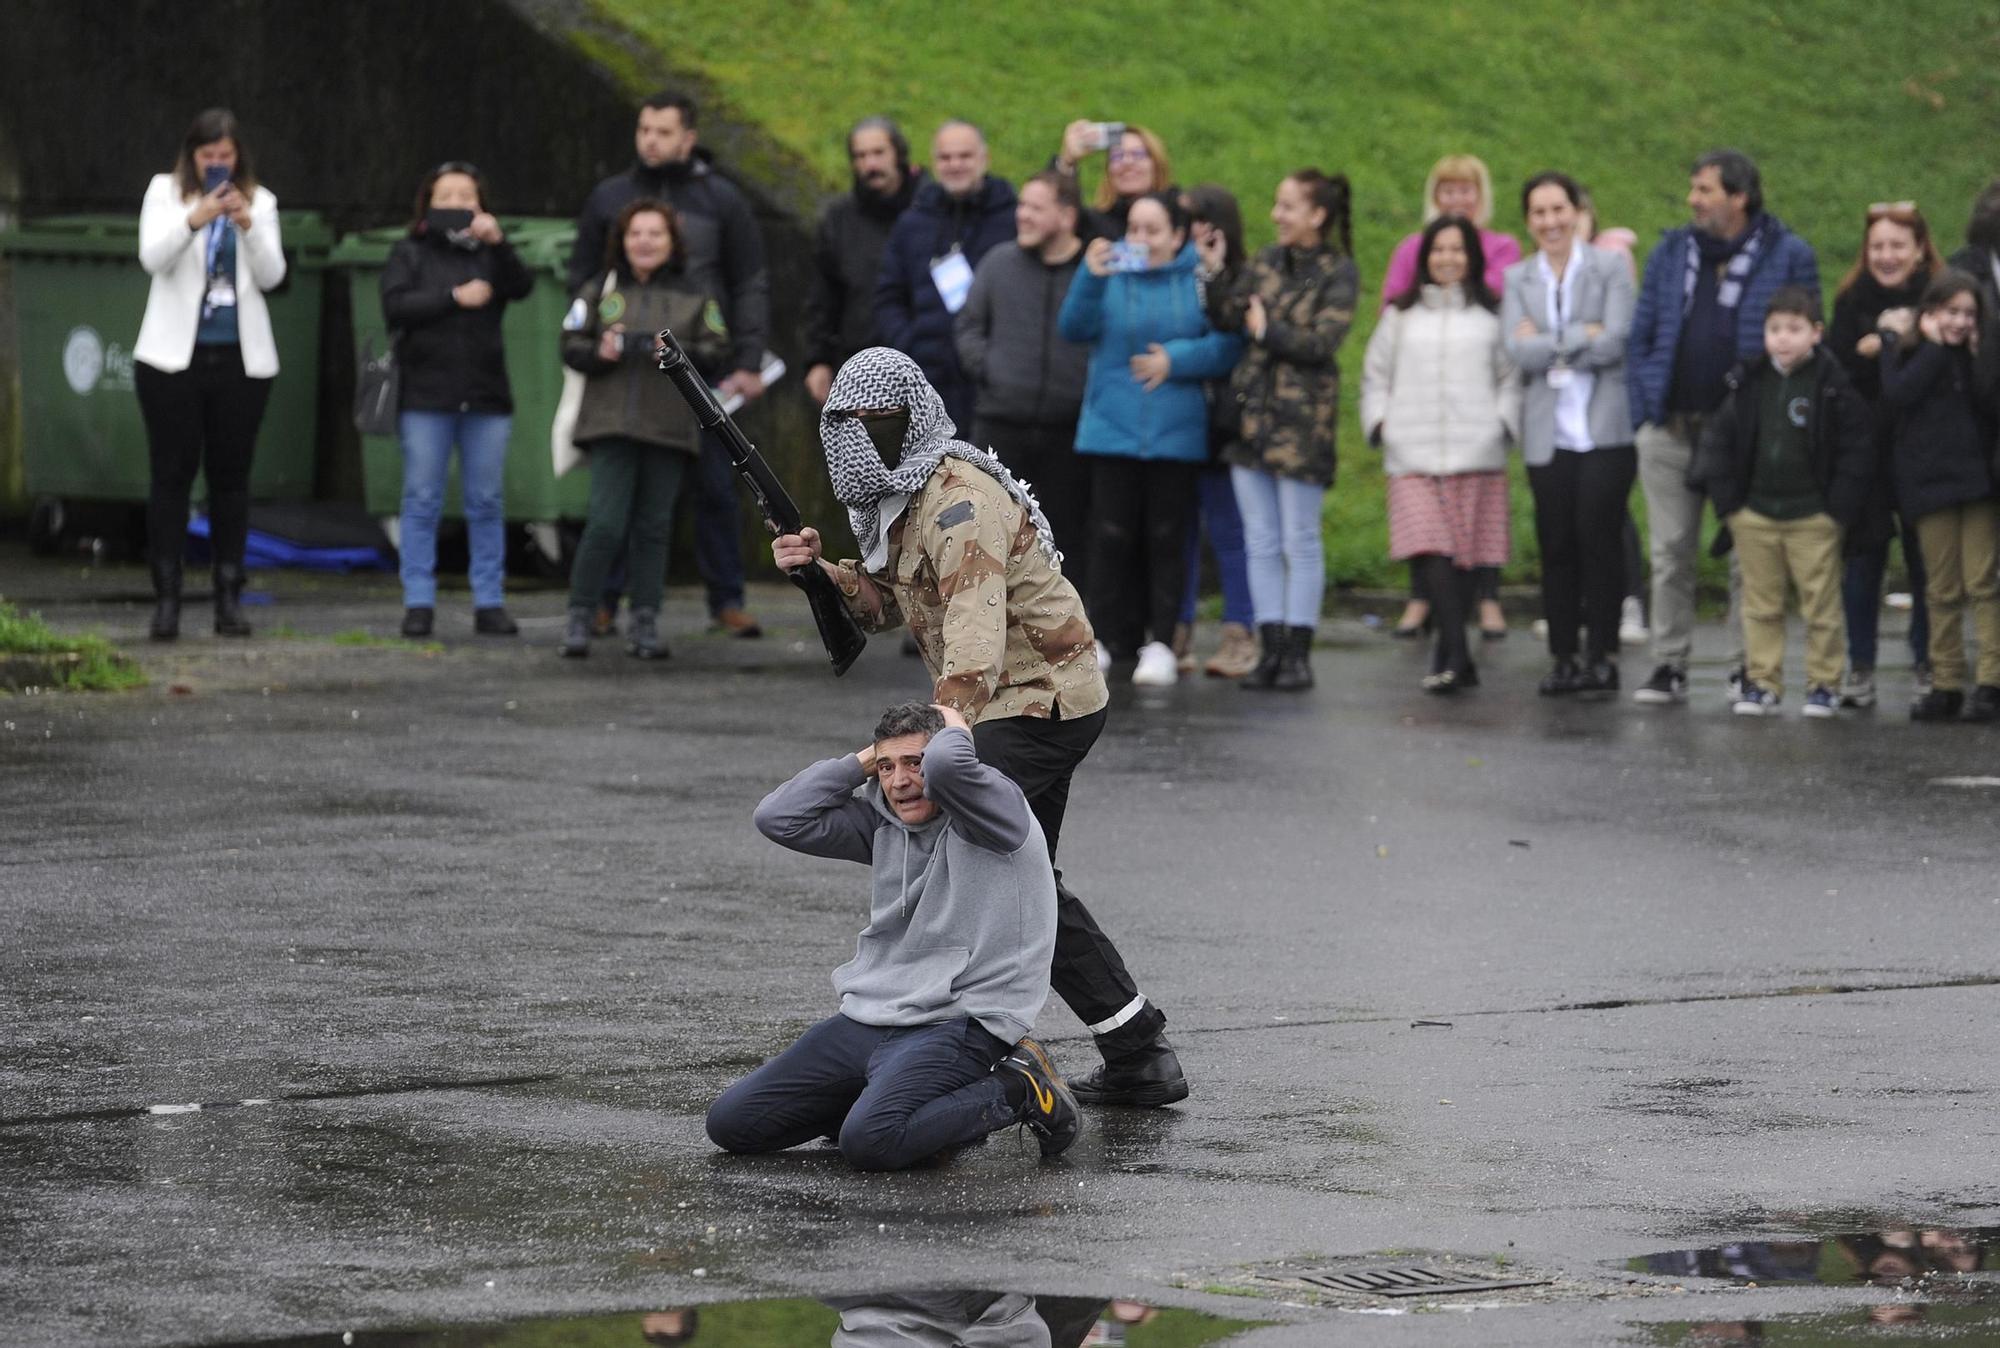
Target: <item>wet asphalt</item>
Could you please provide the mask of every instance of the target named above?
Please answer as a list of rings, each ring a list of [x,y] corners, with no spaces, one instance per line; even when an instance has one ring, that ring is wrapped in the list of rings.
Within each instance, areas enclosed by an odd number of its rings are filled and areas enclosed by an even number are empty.
[[[0,1296],[9,1344],[198,1343],[766,1297],[951,1286],[1124,1296],[1275,1323],[1246,1344],[1658,1342],[1649,1324],[1840,1312],[1896,1294],[1873,1288],[1751,1289],[1629,1272],[1635,1255],[1751,1237],[2000,1221],[1993,1041],[2000,998],[2000,790],[1943,782],[2000,775],[2000,727],[1916,727],[1903,718],[1908,669],[1885,670],[1885,705],[1828,723],[1731,717],[1710,663],[1685,708],[1539,700],[1542,659],[1525,627],[1482,652],[1485,687],[1450,702],[1417,691],[1422,655],[1347,618],[1328,622],[1312,694],[1257,696],[1199,677],[1167,691],[1116,686],[1108,730],[1077,779],[1063,841],[1063,868],[1169,1019],[1195,1094],[1164,1112],[1095,1111],[1077,1148],[1051,1165],[1013,1133],[914,1174],[855,1176],[827,1149],[753,1160],[717,1155],[700,1124],[716,1092],[833,1007],[828,977],[866,917],[861,870],[784,854],[749,827],[755,800],[803,763],[860,746],[881,707],[926,688],[891,636],[835,681],[788,586],[757,589],[762,641],[710,636],[691,592],[676,585],[665,624],[674,659],[645,666],[603,642],[589,661],[558,661],[559,592],[517,596],[521,640],[474,639],[462,595],[445,597],[434,646],[391,644],[399,603],[387,580],[259,576],[258,638],[146,647],[141,573],[0,554],[0,595],[130,643],[153,679],[137,694],[0,696]],[[1429,1316],[1358,1297],[1307,1304],[1285,1270],[1374,1256],[1553,1279]],[[1053,1000],[1037,1031],[1072,1070],[1093,1060],[1081,1026]]]

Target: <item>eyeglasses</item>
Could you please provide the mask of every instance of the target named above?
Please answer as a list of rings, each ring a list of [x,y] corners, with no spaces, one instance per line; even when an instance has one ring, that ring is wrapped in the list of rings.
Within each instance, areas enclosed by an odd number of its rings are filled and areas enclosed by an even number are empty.
[[[1912,215],[1919,213],[1917,204],[1913,199],[1893,202],[1877,202],[1868,206],[1867,215],[1869,219],[1901,214]]]
[[[1116,147],[1108,151],[1108,162],[1113,163],[1146,161],[1150,159],[1149,151],[1142,145],[1134,148]]]

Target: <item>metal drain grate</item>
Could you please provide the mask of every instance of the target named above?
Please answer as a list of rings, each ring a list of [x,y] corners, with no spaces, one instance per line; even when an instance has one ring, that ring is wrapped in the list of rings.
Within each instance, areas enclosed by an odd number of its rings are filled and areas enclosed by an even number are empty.
[[[1335,1291],[1394,1297],[1484,1292],[1547,1285],[1551,1279],[1492,1279],[1460,1274],[1449,1274],[1419,1266],[1396,1266],[1359,1270],[1306,1272],[1292,1275],[1307,1283]]]

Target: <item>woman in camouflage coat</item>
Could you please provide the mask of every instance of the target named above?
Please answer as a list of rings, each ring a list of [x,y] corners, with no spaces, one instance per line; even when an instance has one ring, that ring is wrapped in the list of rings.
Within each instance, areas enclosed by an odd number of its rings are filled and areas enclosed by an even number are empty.
[[[1350,189],[1345,176],[1307,167],[1280,182],[1272,211],[1278,241],[1254,257],[1236,286],[1214,298],[1218,326],[1240,327],[1250,345],[1232,377],[1232,390],[1241,408],[1241,436],[1225,452],[1243,521],[1251,591],[1261,650],[1259,665],[1241,682],[1244,688],[1298,690],[1313,686],[1309,655],[1326,583],[1320,529],[1322,500],[1335,475],[1339,385],[1338,352],[1354,317],[1360,278],[1351,254]]]

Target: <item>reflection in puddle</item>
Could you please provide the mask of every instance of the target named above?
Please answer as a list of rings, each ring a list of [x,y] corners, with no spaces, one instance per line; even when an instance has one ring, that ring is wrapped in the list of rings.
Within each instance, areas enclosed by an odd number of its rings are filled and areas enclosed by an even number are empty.
[[[1903,1227],[1818,1239],[1738,1242],[1705,1249],[1674,1251],[1635,1258],[1626,1265],[1630,1271],[1681,1277],[1726,1278],[1757,1284],[1862,1284],[1915,1287],[1950,1281],[2000,1264],[2000,1227],[1961,1229]]]
[[[1900,1300],[1869,1307],[1815,1315],[1775,1316],[1760,1320],[1670,1322],[1634,1326],[1633,1342],[1673,1348],[1694,1348],[1735,1343],[1785,1344],[1793,1348],[1831,1348],[1835,1345],[1874,1343],[1906,1337],[1928,1343],[1956,1343],[1989,1345],[2000,1339],[2000,1305],[1943,1305]]]
[[[327,1335],[251,1341],[263,1348],[539,1348],[558,1345],[625,1346],[689,1344],[696,1348],[796,1348],[825,1342],[833,1348],[1069,1348],[1117,1344],[1133,1348],[1195,1348],[1257,1326],[1259,1322],[1223,1319],[1195,1312],[1099,1298],[1044,1297],[988,1291],[896,1292],[815,1300],[777,1300],[663,1308],[648,1312],[523,1321],[498,1325]]]

